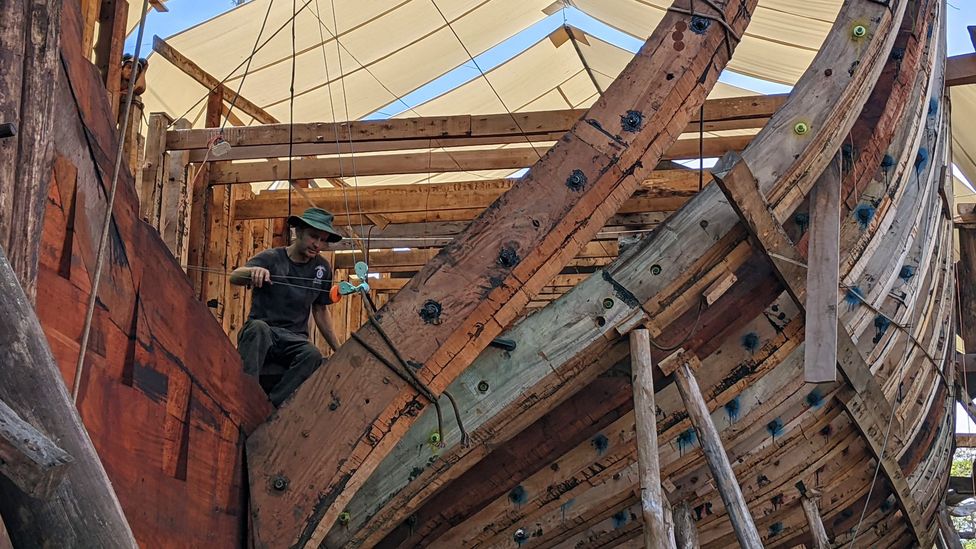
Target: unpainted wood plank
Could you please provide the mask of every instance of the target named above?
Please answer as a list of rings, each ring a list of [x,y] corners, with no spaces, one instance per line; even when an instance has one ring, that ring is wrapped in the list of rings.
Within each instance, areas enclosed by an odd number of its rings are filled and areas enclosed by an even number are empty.
[[[164,154],[160,177],[162,185],[160,203],[159,230],[161,236],[167,247],[175,258],[183,265],[187,262],[188,249],[187,245],[190,225],[190,187],[187,179],[188,171],[187,154],[183,151],[169,151]],[[184,119],[180,119],[173,124],[178,128],[189,127],[190,123]]]
[[[165,147],[165,129],[174,121],[165,113],[151,113],[149,117],[146,140],[145,161],[142,171],[142,183],[139,187],[140,213],[143,219],[161,232],[162,197],[166,175],[167,157]]]
[[[809,549],[829,549],[831,545],[822,520],[817,502],[812,498],[804,495],[801,499],[801,504],[808,523],[812,540],[812,547]]]
[[[969,53],[950,57],[946,59],[946,87],[962,86],[976,83],[976,53]]]
[[[72,462],[72,458],[45,435],[32,425],[24,420],[4,402],[0,399],[0,474],[15,484],[25,495],[43,499],[50,497],[64,478],[66,468]]]
[[[193,167],[188,187],[191,198],[187,247],[188,248],[187,265],[200,268],[204,266],[208,253],[210,222],[210,210],[213,200],[214,190],[211,184],[212,180],[211,176],[212,164],[208,162]],[[207,103],[205,124],[209,127],[218,127],[220,123],[220,108],[222,100],[221,91],[210,92]],[[205,295],[206,279],[202,271],[188,270],[188,275],[192,283],[195,293],[201,298]]]
[[[840,155],[827,168],[826,177],[822,177],[811,190],[810,203],[809,255],[807,260],[806,279],[807,293],[805,307],[807,314],[805,341],[805,356],[804,378],[809,383],[834,382],[836,378],[840,251],[840,206],[841,178],[834,175],[841,169]]]
[[[697,528],[691,513],[691,509],[687,501],[684,501],[674,507],[673,511],[675,531],[675,541],[677,549],[698,549],[699,545]]]

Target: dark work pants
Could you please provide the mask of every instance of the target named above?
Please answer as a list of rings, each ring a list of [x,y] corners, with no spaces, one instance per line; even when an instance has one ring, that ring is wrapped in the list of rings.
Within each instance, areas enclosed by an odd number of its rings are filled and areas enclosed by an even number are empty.
[[[323,358],[320,352],[304,335],[295,333],[285,329],[273,327],[260,320],[248,319],[238,334],[238,350],[242,358],[244,372],[261,380],[262,375],[281,373],[269,371],[268,365],[274,363],[285,369],[279,381],[270,389],[265,388],[272,403],[278,408],[320,365]]]

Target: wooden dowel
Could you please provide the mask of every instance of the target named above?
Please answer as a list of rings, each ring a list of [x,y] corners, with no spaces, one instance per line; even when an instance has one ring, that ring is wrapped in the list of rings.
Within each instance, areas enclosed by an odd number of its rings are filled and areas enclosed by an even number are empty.
[[[674,521],[676,549],[697,549],[700,547],[694,518],[693,518],[689,504],[685,501],[674,507],[673,511]]]
[[[645,549],[665,549],[669,547],[661,490],[656,421],[656,409],[654,396],[653,365],[650,348],[649,332],[644,328],[633,330],[630,334],[630,346],[632,369],[634,377],[633,387],[636,427],[636,433],[644,543]]]
[[[819,511],[817,502],[806,495],[801,498],[801,504],[810,529],[812,541],[811,549],[828,549],[830,546],[830,541],[825,530]]]
[[[713,423],[697,382],[687,360],[682,360],[675,371],[674,377],[680,394],[699,439],[708,465],[713,475],[713,479],[725,506],[739,543],[745,549],[761,548],[763,546],[723,446],[718,432]]]

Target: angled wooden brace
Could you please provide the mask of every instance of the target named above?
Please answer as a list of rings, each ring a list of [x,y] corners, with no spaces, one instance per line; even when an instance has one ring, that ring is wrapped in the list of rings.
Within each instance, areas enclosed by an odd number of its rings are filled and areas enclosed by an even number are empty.
[[[73,460],[70,455],[59,447],[45,435],[28,422],[23,419],[10,407],[0,399],[0,474],[6,477],[26,494],[38,498],[45,499],[51,495],[63,479],[66,468]]]

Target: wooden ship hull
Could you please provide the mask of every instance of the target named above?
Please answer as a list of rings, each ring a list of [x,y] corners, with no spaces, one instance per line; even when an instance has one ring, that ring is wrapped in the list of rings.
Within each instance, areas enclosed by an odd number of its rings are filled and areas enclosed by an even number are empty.
[[[248,181],[230,161],[192,166],[194,129],[161,130],[139,183],[123,169],[76,407],[136,542],[143,547],[556,547],[560,548],[643,547],[645,466],[639,446],[655,432],[660,490],[676,526],[690,523],[702,547],[818,545],[814,524],[821,521],[828,546],[911,547],[945,543],[944,501],[954,446],[956,287],[944,65],[945,4],[934,0],[846,0],[816,58],[789,96],[751,103],[761,131],[724,156],[697,188],[698,171],[661,170],[681,131],[721,103],[704,101],[747,26],[756,0],[717,2],[707,19],[679,0],[625,71],[589,111],[572,113],[565,136],[519,182],[485,192],[490,207],[475,218],[444,219],[458,227],[441,251],[423,250],[410,282],[380,278],[371,295],[382,308],[371,326],[356,295],[332,308],[344,345],[283,407],[274,412],[255,380],[243,375],[232,339],[249,305],[246,293],[229,286],[221,273],[279,238],[282,209],[304,206],[303,197],[209,184]],[[36,227],[36,314],[69,392],[72,387],[118,139],[113,108],[97,71],[83,54],[84,10],[69,0],[60,12],[61,46],[53,93],[50,179],[38,185],[44,212]],[[581,262],[598,232],[632,210],[661,216],[655,229],[597,268]],[[387,337],[417,368],[421,388],[453,399],[440,418],[418,387],[394,375],[353,333],[375,348]],[[42,514],[20,499],[0,497],[0,510],[15,546],[35,544]],[[637,365],[628,336],[642,326],[649,332],[653,367],[651,415],[635,409]],[[74,546],[132,546],[106,528],[106,538],[72,529]],[[585,272],[543,301],[573,263]],[[222,95],[211,94],[207,127],[218,127]],[[496,336],[514,343],[504,348],[488,346]],[[340,277],[352,267],[335,255]]]

